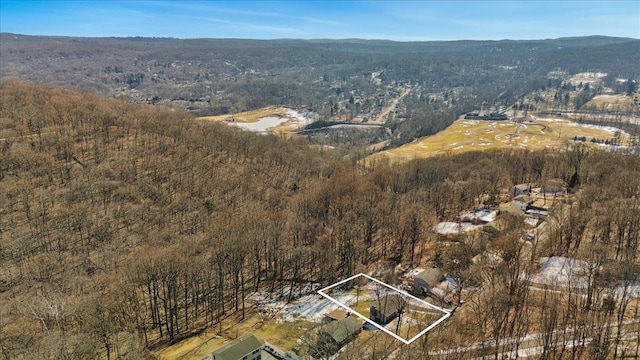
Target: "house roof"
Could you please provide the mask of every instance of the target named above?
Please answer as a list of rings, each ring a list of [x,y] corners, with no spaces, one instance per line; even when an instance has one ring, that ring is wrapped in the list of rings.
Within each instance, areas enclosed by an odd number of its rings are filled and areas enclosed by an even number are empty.
[[[524,195],[519,195],[514,198],[513,197],[513,201],[518,201],[526,203],[530,203],[534,201],[530,196]]]
[[[252,334],[245,334],[213,352],[212,355],[215,360],[235,360],[242,359],[246,355],[250,354],[254,351],[262,348],[263,344]]]
[[[566,183],[564,180],[558,179],[551,179],[546,181],[542,188],[544,192],[553,192],[551,193],[557,192],[564,191],[562,190],[566,187]]]
[[[335,320],[339,320],[343,319],[347,317],[347,315],[346,311],[338,309],[335,310],[330,312],[326,314],[325,317]]]
[[[440,282],[444,275],[442,271],[438,268],[433,268],[423,271],[415,276],[415,279],[420,279],[424,281],[431,286],[432,286]]]
[[[521,209],[512,205],[508,207],[501,210],[512,215],[517,216],[523,216],[526,214]],[[485,228],[489,226],[492,226],[499,230],[501,230],[496,226],[495,222],[488,225],[485,225]]]
[[[362,327],[362,323],[352,315],[341,320],[335,321],[322,326],[319,331],[325,333],[335,340],[336,343],[340,344],[351,336],[359,332]]]
[[[404,304],[404,300],[401,296],[393,294],[394,295],[387,295],[383,297],[379,300],[377,308],[380,312],[380,313],[386,317],[388,317],[394,314],[397,314]]]
[[[518,190],[527,191],[530,189],[530,184],[524,183],[522,184],[518,184],[514,186],[514,187],[518,189]]]

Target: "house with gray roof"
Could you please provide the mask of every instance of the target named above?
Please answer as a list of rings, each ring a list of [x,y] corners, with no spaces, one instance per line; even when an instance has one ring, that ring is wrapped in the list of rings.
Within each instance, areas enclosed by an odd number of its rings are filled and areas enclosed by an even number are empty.
[[[341,348],[355,338],[359,334],[362,329],[362,321],[353,316],[348,316],[345,318],[337,321],[333,321],[320,327],[317,333],[317,343],[315,349],[312,350],[312,355],[317,358],[334,354]]]
[[[439,268],[434,267],[421,272],[414,277],[414,285],[416,290],[420,290],[423,294],[427,294],[430,290],[441,282],[445,279],[444,274]]]
[[[534,201],[534,199],[527,195],[518,195],[512,199],[512,206],[513,206],[525,212]]]
[[[261,351],[264,344],[252,334],[245,334],[213,352],[212,355],[213,360],[262,360]]]
[[[392,294],[394,295],[386,295],[379,299],[377,306],[370,306],[370,319],[379,324],[383,326],[387,324],[400,315],[403,310],[405,306],[405,300],[399,295]]]
[[[513,197],[516,197],[520,195],[531,195],[531,185],[527,183],[522,183],[524,184],[518,184],[512,187],[510,192]]]

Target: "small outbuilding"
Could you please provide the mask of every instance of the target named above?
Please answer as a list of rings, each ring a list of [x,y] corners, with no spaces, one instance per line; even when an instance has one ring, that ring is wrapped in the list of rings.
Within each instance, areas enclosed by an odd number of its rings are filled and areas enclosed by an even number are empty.
[[[348,316],[347,312],[343,310],[337,309],[325,314],[324,321],[325,323],[334,321],[338,321],[347,318]]]

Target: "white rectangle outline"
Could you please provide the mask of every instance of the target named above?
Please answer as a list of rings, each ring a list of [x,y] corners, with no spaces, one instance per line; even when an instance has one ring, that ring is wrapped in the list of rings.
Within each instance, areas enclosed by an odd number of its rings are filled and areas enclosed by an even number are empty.
[[[406,344],[410,344],[417,339],[446,319],[451,316],[450,312],[437,306],[420,299],[406,292],[387,284],[364,273],[360,273],[350,277],[334,284],[318,290],[317,293],[338,305],[348,311],[353,313],[357,316],[379,329],[399,340]],[[323,292],[345,283],[358,277],[363,276],[371,280],[394,290],[419,302],[426,304],[426,305],[444,313],[444,315],[412,338],[407,340],[397,335],[373,321],[367,318],[358,312],[346,305],[341,303]]]

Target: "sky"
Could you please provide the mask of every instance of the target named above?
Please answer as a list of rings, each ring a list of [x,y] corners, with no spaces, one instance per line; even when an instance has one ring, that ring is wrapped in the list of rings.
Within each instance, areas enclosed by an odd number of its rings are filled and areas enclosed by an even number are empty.
[[[104,37],[126,37],[130,36],[192,38],[240,38],[263,39],[293,38],[298,39],[339,39],[352,38],[393,40],[397,41],[535,39],[597,35],[640,38],[640,0],[624,1],[506,1],[382,1],[266,1],[184,1],[132,0],[108,1],[94,0],[52,1],[0,0],[0,31],[23,34]]]

